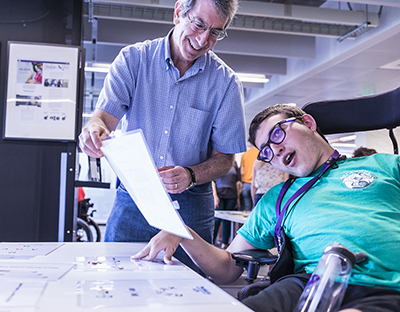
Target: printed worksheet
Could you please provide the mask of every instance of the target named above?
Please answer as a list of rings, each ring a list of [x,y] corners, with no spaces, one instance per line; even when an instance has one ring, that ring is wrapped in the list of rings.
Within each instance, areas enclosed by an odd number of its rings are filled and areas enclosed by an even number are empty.
[[[44,244],[40,243],[0,243],[0,259],[30,259],[36,256],[44,256],[49,254],[64,244],[62,243],[48,243]]]
[[[34,311],[34,307],[39,298],[43,291],[46,286],[46,283],[40,282],[29,282],[7,281],[1,281],[0,286],[0,311],[20,311],[18,312],[27,311]],[[18,307],[20,309],[14,309]]]
[[[177,304],[181,305],[190,304],[202,304],[206,303],[213,304],[226,302],[226,298],[227,294],[220,290],[217,286],[206,280],[194,280],[190,279],[177,281],[169,279],[163,280],[124,280],[102,281],[83,281],[79,282],[77,287],[78,299],[78,305],[82,307],[95,307],[104,306],[108,307],[117,306],[132,306],[154,304]]]
[[[111,167],[123,184],[143,215],[151,226],[161,229],[181,237],[193,239],[176,209],[178,204],[177,202],[172,202],[168,193],[167,193],[156,168],[141,130],[136,130],[117,137],[108,139],[102,142],[102,151]]]
[[[99,256],[97,257],[76,257],[76,270],[81,271],[154,271],[175,270],[177,271],[188,270],[186,267],[178,264],[179,262],[175,260],[173,265],[166,265],[161,258],[157,258],[152,261],[148,261],[135,259],[132,259],[128,256]]]
[[[3,280],[43,280],[41,281],[55,280],[59,279],[63,276],[70,270],[73,268],[74,264],[57,264],[22,262],[18,262],[0,261],[0,279]]]

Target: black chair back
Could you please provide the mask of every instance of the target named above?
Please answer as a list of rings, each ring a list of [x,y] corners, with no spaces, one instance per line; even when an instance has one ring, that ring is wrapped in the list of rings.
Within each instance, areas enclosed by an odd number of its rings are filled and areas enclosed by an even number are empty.
[[[393,133],[393,129],[400,126],[400,86],[399,88],[383,93],[347,99],[321,101],[307,104],[303,107],[303,110],[314,117],[321,132],[325,135],[341,133],[364,131],[384,129],[388,129],[393,145],[395,154],[398,154],[397,142]]]

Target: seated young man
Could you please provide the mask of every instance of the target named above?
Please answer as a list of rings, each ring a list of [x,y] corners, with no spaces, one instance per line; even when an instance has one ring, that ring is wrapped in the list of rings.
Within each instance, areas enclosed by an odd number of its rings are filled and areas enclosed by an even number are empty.
[[[282,223],[283,229],[292,243],[295,274],[283,277],[257,295],[247,298],[243,302],[255,311],[293,311],[306,283],[321,257],[326,246],[334,242],[340,243],[354,252],[363,252],[369,257],[354,267],[340,311],[384,312],[400,310],[400,247],[400,156],[385,154],[376,154],[368,157],[350,158],[339,157],[316,181],[308,190],[291,200],[290,199],[302,186],[319,174],[330,156],[336,156],[335,151],[319,133],[315,119],[300,109],[286,105],[274,105],[259,113],[252,121],[249,132],[251,142],[260,150],[259,159],[269,162],[277,168],[295,177],[286,192],[282,193],[280,204],[281,209],[289,202]],[[221,250],[205,242],[191,230],[194,240],[172,237],[162,232],[155,236],[144,249],[133,257],[147,259],[153,259],[161,249],[165,251],[164,262],[170,263],[171,257],[179,243],[202,270],[216,281],[227,283],[235,281],[242,273],[242,268],[237,266],[231,256],[232,252],[255,248],[268,249],[274,247],[274,230],[277,220],[275,209],[282,188],[281,184],[272,188],[259,202],[227,250]]]

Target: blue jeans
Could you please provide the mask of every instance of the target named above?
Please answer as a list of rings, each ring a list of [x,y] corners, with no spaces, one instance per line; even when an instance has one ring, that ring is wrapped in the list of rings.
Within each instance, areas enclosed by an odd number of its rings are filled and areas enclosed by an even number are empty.
[[[222,244],[223,244],[227,245],[229,240],[230,234],[230,228],[231,222],[229,221],[218,219],[220,218],[215,218],[215,222],[214,233],[213,243],[215,243],[215,239],[216,239],[221,222],[222,221]],[[237,198],[218,198],[220,199],[219,206],[216,210],[235,210],[235,207],[237,202]]]
[[[253,207],[251,192],[251,183],[243,182],[242,187],[242,194],[244,202],[244,208],[243,210],[247,211],[251,211]]]
[[[122,184],[121,184],[117,190],[112,210],[107,221],[105,236],[105,242],[147,242],[160,231],[158,229],[150,226]],[[170,194],[171,199],[179,202],[180,209],[178,211],[186,225],[190,227],[205,240],[211,244],[214,226],[214,204],[211,183],[195,186],[195,187],[180,194]],[[179,247],[174,255],[179,260],[197,272],[201,273],[186,253]]]

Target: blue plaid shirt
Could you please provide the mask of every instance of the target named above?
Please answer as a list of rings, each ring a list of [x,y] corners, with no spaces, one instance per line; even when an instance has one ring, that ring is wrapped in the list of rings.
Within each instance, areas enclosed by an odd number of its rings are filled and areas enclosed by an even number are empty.
[[[233,71],[211,51],[197,59],[193,66],[180,78],[179,70],[174,66],[170,54],[169,37],[173,30],[165,37],[124,47],[114,61],[106,78],[96,107],[111,114],[119,119],[123,118],[122,125],[123,132],[142,129],[157,168],[168,165],[192,166],[209,159],[212,148],[222,153],[234,154],[246,151],[242,85]]]

